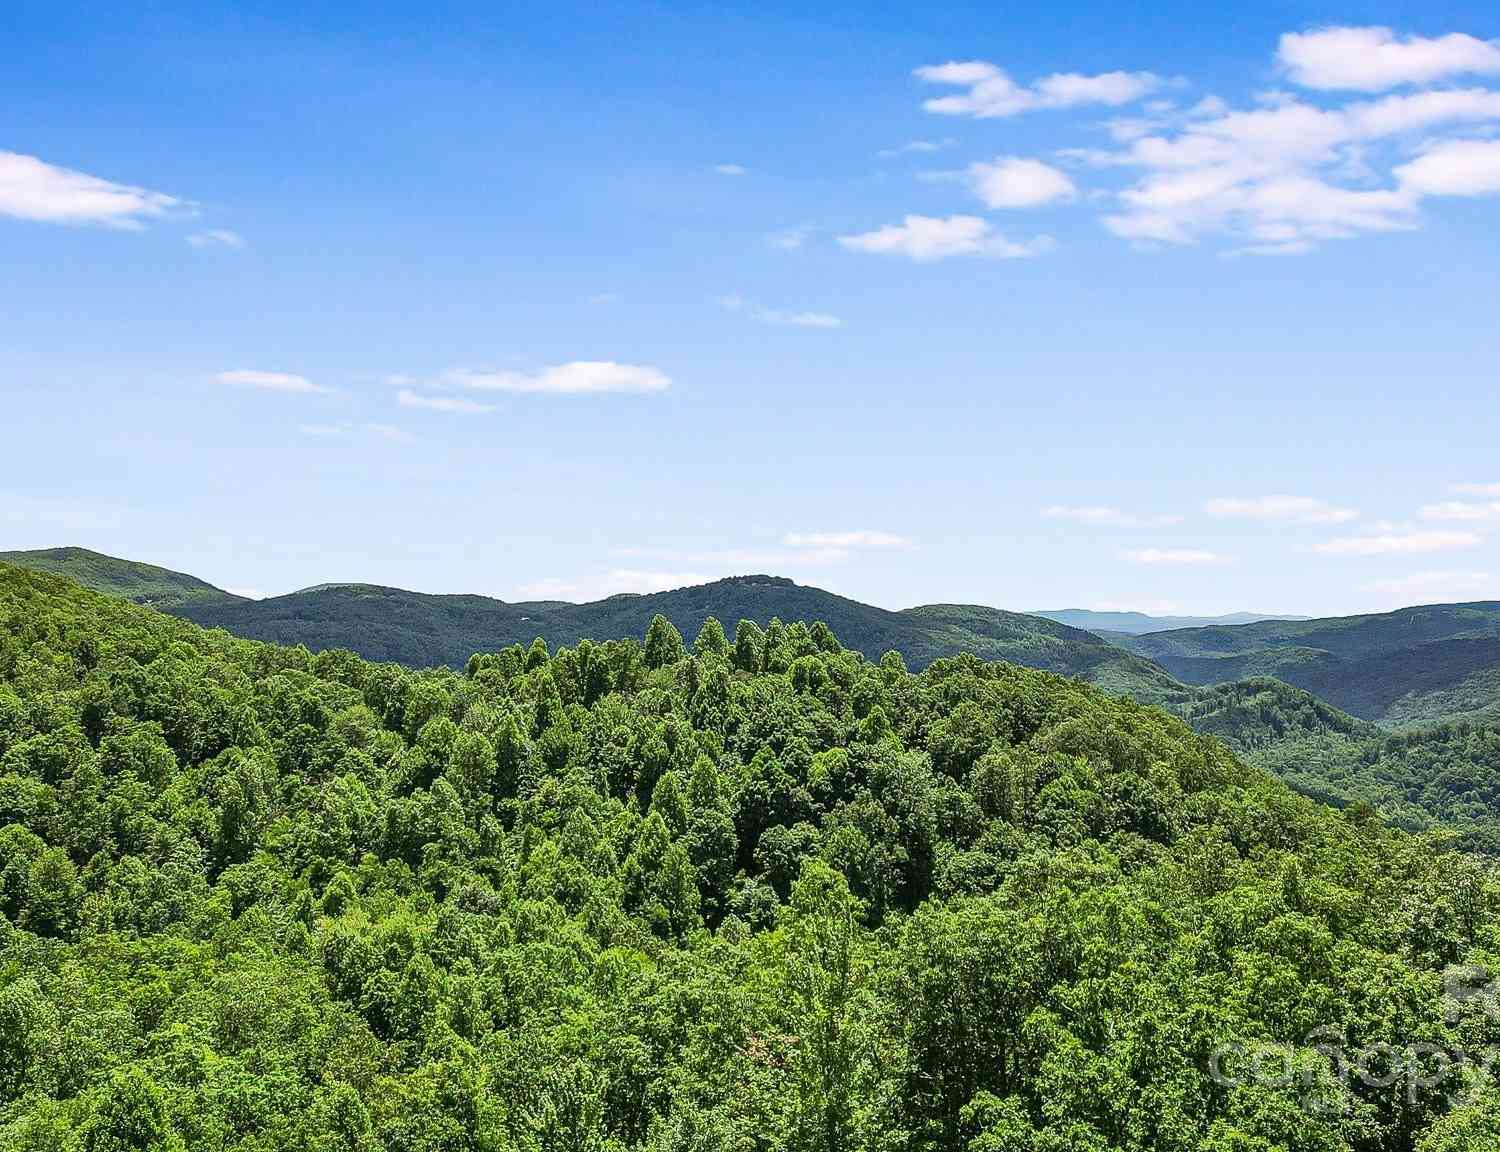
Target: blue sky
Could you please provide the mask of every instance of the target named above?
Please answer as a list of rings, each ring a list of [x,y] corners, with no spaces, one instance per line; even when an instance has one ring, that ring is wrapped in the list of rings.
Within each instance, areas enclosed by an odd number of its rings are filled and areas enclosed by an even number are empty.
[[[1334,613],[1500,595],[1496,299],[1500,238],[1500,14],[1489,4],[936,6],[899,13],[894,6],[576,6],[152,5],[149,12],[25,0],[9,7],[0,65],[0,369],[8,434],[0,488],[0,549],[79,543],[269,595],[322,581],[359,579],[430,591],[581,598],[766,570],[886,606],[962,600],[1010,607]]]

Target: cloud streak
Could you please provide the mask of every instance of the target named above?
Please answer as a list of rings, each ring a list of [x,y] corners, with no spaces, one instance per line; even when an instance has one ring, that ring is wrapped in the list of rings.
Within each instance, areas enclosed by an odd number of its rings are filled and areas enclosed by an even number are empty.
[[[399,406],[410,409],[425,410],[456,414],[485,414],[495,410],[492,405],[464,398],[438,394],[421,393],[408,389],[401,389],[396,397]]]
[[[1426,554],[1470,548],[1482,543],[1482,537],[1476,533],[1463,531],[1414,531],[1355,536],[1332,539],[1315,546],[1315,551],[1324,555],[1359,557],[1397,555]]]
[[[37,157],[0,150],[0,215],[33,221],[74,225],[93,225],[134,231],[184,204],[175,197],[48,164]]]
[[[1019,259],[1035,257],[1047,251],[1053,243],[1050,237],[1040,236],[1024,242],[1011,241],[993,230],[989,222],[980,217],[961,215],[939,218],[908,214],[899,225],[888,225],[870,232],[840,236],[837,242],[847,250],[880,255],[900,256],[919,263],[935,262],[954,257],[971,256],[998,259]]]
[[[1018,85],[1004,70],[990,62],[975,60],[916,68],[914,75],[923,83],[964,89],[961,93],[926,100],[922,107],[935,114],[985,119],[1009,117],[1034,110],[1067,108],[1090,104],[1118,106],[1137,101],[1161,86],[1162,80],[1151,73],[1117,71],[1093,75],[1062,73],[1046,76],[1029,86]]]
[[[1285,495],[1271,495],[1253,498],[1220,498],[1205,502],[1205,511],[1211,516],[1222,519],[1240,519],[1317,524],[1343,523],[1356,519],[1359,512],[1349,508],[1338,506],[1317,498]]]
[[[288,394],[329,394],[333,389],[318,384],[299,374],[271,371],[242,369],[220,372],[216,378],[220,384]]]
[[[574,361],[533,372],[456,370],[444,375],[443,382],[459,388],[478,391],[536,394],[658,393],[670,389],[672,380],[656,367],[605,361]]]

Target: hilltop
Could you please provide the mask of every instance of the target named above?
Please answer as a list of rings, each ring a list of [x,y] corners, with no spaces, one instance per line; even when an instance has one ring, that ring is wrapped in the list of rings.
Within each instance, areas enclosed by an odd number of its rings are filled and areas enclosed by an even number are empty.
[[[189,603],[199,605],[243,603],[242,598],[193,576],[149,564],[117,558],[79,547],[62,547],[51,549],[0,553],[0,562],[64,576],[92,590],[169,611]]]

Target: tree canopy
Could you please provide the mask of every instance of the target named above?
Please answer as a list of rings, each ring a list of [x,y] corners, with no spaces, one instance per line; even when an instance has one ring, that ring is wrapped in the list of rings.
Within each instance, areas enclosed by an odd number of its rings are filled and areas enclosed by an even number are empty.
[[[1344,1078],[1320,1036],[1337,1027],[1341,1045],[1484,1052],[1500,1038],[1484,997],[1454,998],[1453,973],[1487,967],[1500,949],[1500,885],[1484,860],[1387,826],[1366,809],[1320,807],[1164,712],[1043,672],[956,656],[911,675],[898,655],[872,662],[805,622],[705,626],[690,647],[666,619],[643,638],[477,653],[462,670],[422,670],[236,639],[39,574],[0,566],[0,1149],[432,1152],[817,1152],[1091,1150],[1447,1152],[1500,1141],[1500,1107],[1483,1075]],[[1285,1058],[1286,1078],[1211,1075],[1224,1046]]]

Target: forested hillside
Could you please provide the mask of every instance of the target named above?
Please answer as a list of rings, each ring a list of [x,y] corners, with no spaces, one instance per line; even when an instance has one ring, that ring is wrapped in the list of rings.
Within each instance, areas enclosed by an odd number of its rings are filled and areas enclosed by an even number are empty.
[[[1496,701],[1488,692],[1500,674],[1500,601],[1416,607],[1385,614],[1301,621],[1269,621],[1232,627],[1217,627],[1150,633],[1145,635],[1109,634],[1111,640],[1162,665],[1176,678],[1190,684],[1203,685],[1257,677],[1274,677],[1310,691],[1351,714],[1382,723],[1427,724],[1460,719],[1481,719]]]
[[[64,576],[90,589],[168,611],[188,603],[234,603],[244,599],[196,577],[157,566],[116,558],[76,546],[21,552],[0,552],[0,564],[10,564]]]
[[[541,637],[552,647],[641,635],[654,616],[661,613],[686,635],[695,635],[709,616],[724,620],[750,619],[766,627],[773,619],[827,622],[845,644],[872,659],[894,649],[916,668],[962,651],[1080,677],[1142,700],[1161,701],[1179,686],[1158,667],[1091,634],[1049,620],[978,606],[938,605],[895,613],[773,576],[743,576],[646,596],[621,595],[582,605],[558,601],[510,603],[478,595],[431,595],[366,584],[329,584],[259,601],[227,596],[158,598],[153,605],[208,627],[223,627],[238,636],[323,650],[343,647],[372,660],[399,662],[413,667],[462,666],[473,652],[495,650]],[[143,572],[160,573],[184,586],[213,587],[193,578],[72,548],[40,553],[12,553],[15,563],[68,576],[89,587],[139,600],[126,577]],[[112,577],[113,586],[99,579],[102,572]]]
[[[137,1149],[585,1152],[1076,1150],[1459,1152],[1500,1141],[1497,1099],[1479,1074],[1338,1076],[1330,1041],[1485,1053],[1500,1037],[1483,999],[1445,997],[1444,972],[1500,953],[1500,885],[1484,864],[1388,829],[1362,809],[1340,815],[1302,798],[1163,713],[1042,672],[958,657],[910,675],[895,655],[869,662],[820,625],[704,627],[689,646],[664,617],[637,639],[509,648],[428,673],[240,640],[37,574],[0,566],[0,1148],[94,1152]],[[1289,1077],[1254,1074],[1250,1051],[1293,1069]]]

